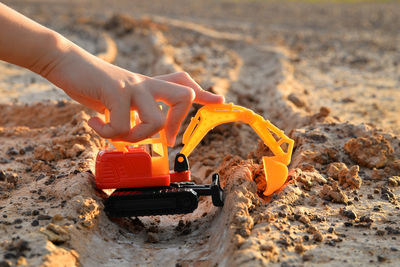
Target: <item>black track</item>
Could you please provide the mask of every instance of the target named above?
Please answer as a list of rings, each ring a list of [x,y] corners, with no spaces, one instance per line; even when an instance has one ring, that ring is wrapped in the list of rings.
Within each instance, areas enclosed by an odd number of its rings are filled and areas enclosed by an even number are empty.
[[[173,183],[167,187],[128,188],[124,189],[117,189],[105,202],[105,212],[111,217],[123,217],[144,216],[159,215],[180,214],[191,213],[197,208],[199,196],[204,196],[211,195],[214,206],[223,206],[223,191],[220,186],[218,174],[213,174],[213,183],[210,185],[197,185],[192,182]]]

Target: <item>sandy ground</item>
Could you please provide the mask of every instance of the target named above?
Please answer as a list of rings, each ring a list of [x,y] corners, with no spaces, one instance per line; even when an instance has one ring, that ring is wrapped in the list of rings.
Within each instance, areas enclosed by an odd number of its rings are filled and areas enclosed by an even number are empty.
[[[399,194],[400,190],[399,91],[400,49],[399,44],[400,6],[396,4],[316,4],[251,1],[175,1],[169,2],[120,1],[112,3],[84,1],[34,1],[29,4],[22,1],[9,2],[16,9],[61,32],[88,50],[133,71],[151,75],[186,70],[206,89],[225,95],[228,100],[252,109],[286,131],[296,142],[290,170],[290,183],[270,199],[262,198],[255,181],[260,174],[260,158],[268,152],[248,126],[237,124],[219,126],[210,133],[191,155],[193,179],[199,183],[209,183],[211,173],[217,170],[221,175],[227,196],[223,209],[212,207],[210,199],[202,199],[197,210],[192,214],[175,216],[157,216],[112,220],[104,214],[102,201],[106,194],[95,189],[93,182],[94,158],[105,143],[85,123],[92,112],[70,101],[60,90],[28,71],[0,62],[0,189],[0,228],[1,266],[161,266],[364,266],[371,265],[396,266],[400,260]],[[171,159],[180,150],[178,146],[170,150]]]

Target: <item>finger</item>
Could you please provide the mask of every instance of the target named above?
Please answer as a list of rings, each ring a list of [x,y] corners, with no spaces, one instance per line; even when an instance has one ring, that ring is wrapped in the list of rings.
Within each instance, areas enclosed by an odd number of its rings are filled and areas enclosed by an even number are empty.
[[[178,72],[176,73],[175,73],[164,75],[153,77],[156,79],[167,81],[189,87],[193,89],[196,95],[194,102],[205,105],[208,104],[220,104],[224,102],[225,101],[223,96],[217,95],[206,91],[201,88],[199,84],[196,83],[190,75],[185,72]]]
[[[130,106],[129,99],[121,99],[117,101],[114,101],[111,107],[109,108],[110,112],[110,122],[106,123],[98,117],[94,117],[89,119],[88,123],[98,134],[104,138],[117,138],[122,137],[128,134],[130,130]]]
[[[192,104],[195,95],[194,90],[189,87],[179,85],[174,83],[154,79],[150,82],[152,83],[149,90],[154,98],[162,101],[169,105],[169,110],[167,116],[167,121],[165,127],[167,140],[167,144],[170,146],[174,145],[177,133],[181,124],[185,118]]]
[[[165,116],[161,111],[153,97],[148,91],[142,91],[136,94],[133,98],[134,105],[137,110],[140,121],[137,125],[130,130],[129,134],[121,138],[125,141],[133,142],[137,142],[152,136],[158,132],[164,127],[165,123]]]

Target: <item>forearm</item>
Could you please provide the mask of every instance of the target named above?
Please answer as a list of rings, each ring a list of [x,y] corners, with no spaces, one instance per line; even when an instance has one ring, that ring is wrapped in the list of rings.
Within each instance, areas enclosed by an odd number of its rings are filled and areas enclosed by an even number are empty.
[[[19,66],[24,67],[44,76],[54,67],[53,64],[56,64],[56,60],[64,50],[68,49],[68,43],[60,35],[49,29],[37,23],[22,15],[1,3],[0,4],[0,59]]]

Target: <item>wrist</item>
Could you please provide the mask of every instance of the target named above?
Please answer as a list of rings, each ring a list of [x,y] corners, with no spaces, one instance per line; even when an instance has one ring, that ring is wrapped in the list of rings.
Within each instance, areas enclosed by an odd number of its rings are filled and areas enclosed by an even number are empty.
[[[60,65],[63,60],[67,55],[71,49],[71,42],[69,41],[59,34],[51,30],[49,30],[41,37],[43,45],[42,48],[43,53],[38,53],[36,59],[32,65],[27,67],[32,71],[44,77],[44,78],[48,78],[49,74]]]

